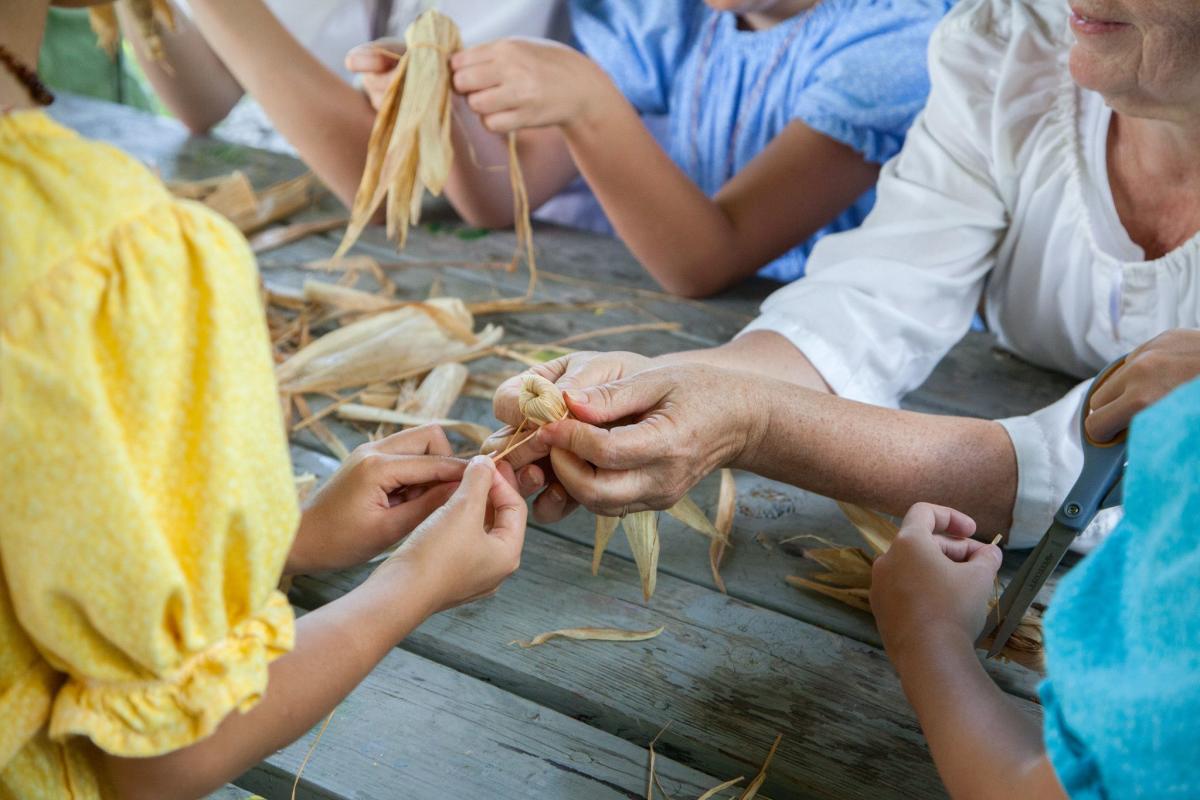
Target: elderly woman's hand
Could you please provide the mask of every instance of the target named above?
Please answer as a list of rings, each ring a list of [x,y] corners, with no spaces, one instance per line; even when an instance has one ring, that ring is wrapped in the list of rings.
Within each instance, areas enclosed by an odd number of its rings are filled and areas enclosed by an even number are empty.
[[[484,443],[483,452],[491,452],[504,447],[522,420],[517,398],[525,375],[533,373],[553,382],[563,391],[580,390],[596,385],[616,381],[648,368],[653,364],[649,358],[634,353],[619,352],[581,352],[562,357],[534,367],[504,382],[499,388],[494,398],[494,414],[505,426]],[[556,480],[548,457],[550,448],[535,437],[510,452],[506,459],[516,470],[519,491],[526,496],[545,489],[532,505],[534,518],[542,522],[555,522],[571,513],[579,505]]]
[[[573,417],[545,426],[536,437],[549,448],[554,474],[572,497],[594,512],[614,516],[637,510],[669,508],[698,481],[718,467],[736,463],[743,452],[753,451],[767,427],[767,412],[755,398],[757,379],[752,375],[696,364],[659,366],[617,381],[565,392]]]
[[[870,599],[871,606],[886,649],[895,664],[901,665],[908,650],[942,646],[950,641],[973,642],[985,623],[988,603],[994,592],[994,580],[1002,561],[1001,548],[971,539],[976,527],[972,519],[959,511],[926,503],[917,503],[909,511],[891,548],[874,562]]]
[[[1200,376],[1200,330],[1175,329],[1165,332],[1133,351],[1125,361],[1092,396],[1091,412],[1086,421],[1087,432],[1094,440],[1102,442],[1109,441],[1126,429],[1136,414],[1153,404],[1176,388]]]

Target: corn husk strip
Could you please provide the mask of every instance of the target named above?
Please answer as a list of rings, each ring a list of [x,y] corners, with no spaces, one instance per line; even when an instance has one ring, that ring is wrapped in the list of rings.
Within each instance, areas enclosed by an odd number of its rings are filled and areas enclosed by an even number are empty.
[[[778,734],[776,738],[763,762],[759,772],[746,788],[744,792],[739,796],[738,800],[753,800],[757,795],[758,791],[766,780],[768,768],[777,750],[782,738],[782,734]]]
[[[714,525],[722,535],[720,539],[713,539],[710,543],[709,554],[710,568],[714,582],[721,593],[727,593],[724,581],[719,571],[727,548],[732,547],[732,530],[736,507],[736,484],[731,469],[721,469],[720,474],[720,484],[716,514],[714,518]]]
[[[712,800],[716,795],[725,790],[731,788],[744,780],[744,775],[739,777],[726,781],[713,787],[702,794],[697,800]]]
[[[339,214],[325,218],[269,228],[258,232],[249,237],[249,243],[253,253],[260,254],[293,243],[309,236],[327,232],[344,226],[348,219],[343,215]]]
[[[637,642],[652,639],[660,635],[665,630],[665,626],[660,626],[654,629],[642,631],[638,631],[610,628],[586,627],[555,630],[539,634],[528,641],[513,640],[510,645],[515,644],[524,649],[536,647],[556,638],[562,638],[581,641]]]
[[[316,475],[309,473],[302,473],[293,475],[298,500],[301,504],[305,502],[318,482]]]
[[[257,193],[258,211],[253,217],[233,221],[245,232],[249,233],[293,215],[309,207],[316,198],[320,185],[314,174],[306,172],[294,178],[274,184]],[[346,218],[339,217],[343,225]]]
[[[808,589],[830,597],[856,609],[870,613],[869,590],[860,588],[848,588],[833,586],[798,576],[787,576],[786,581],[794,587]]]
[[[336,413],[339,418],[364,422],[387,423],[409,427],[432,424],[461,435],[478,445],[482,444],[491,434],[491,429],[479,424],[451,419],[433,418],[382,408],[358,404],[345,404],[337,409]]]
[[[115,6],[111,4],[105,4],[89,8],[89,23],[97,38],[99,47],[107,53],[110,58],[114,58],[120,38],[120,27],[116,12]]]
[[[200,202],[231,220],[240,217],[257,215],[258,211],[258,199],[248,178],[240,170],[226,175],[198,181],[187,181],[169,182],[168,189],[177,197]]]
[[[303,294],[306,301],[337,312],[374,312],[399,309],[410,303],[398,303],[392,299],[349,287],[317,280],[306,280],[303,285]]]
[[[603,555],[618,525],[620,518],[597,515],[596,520],[592,564],[592,574],[597,575]]]
[[[340,461],[345,461],[350,455],[349,451],[337,436],[332,433],[321,421],[313,421],[308,426],[316,438]],[[298,394],[293,397],[295,403],[302,416],[309,418],[313,417],[311,409],[304,397]]]
[[[657,781],[656,770],[656,755],[655,746],[660,738],[670,726],[672,722],[668,722],[649,743],[648,748],[648,759],[649,757],[647,779],[646,800],[653,800],[653,787]]]
[[[643,511],[628,514],[620,520],[640,575],[644,600],[649,601],[653,594],[656,586],[657,567],[660,547],[656,511]]]
[[[692,499],[686,493],[675,505],[666,509],[666,513],[698,532],[713,540],[723,541],[727,540]]]
[[[447,298],[412,304],[395,311],[382,313],[345,326],[323,336],[298,352],[277,368],[277,377],[282,390],[288,392],[327,392],[349,387],[390,381],[422,373],[445,361],[462,359],[494,345],[504,333],[501,328],[489,325],[469,342],[456,338],[472,328],[472,319],[459,300]]]
[[[872,559],[859,548],[830,547],[832,548],[805,549],[803,556],[818,563],[830,572],[814,577],[850,588],[869,588],[871,584]]]
[[[396,411],[407,411],[419,417],[443,417],[447,416],[461,394],[469,375],[469,369],[458,363],[447,363],[436,366],[423,380],[411,398],[401,398],[397,400]],[[404,401],[404,408],[399,404]]]
[[[895,524],[873,511],[850,503],[839,502],[838,506],[846,516],[857,529],[877,555],[881,554],[887,551],[898,533],[898,528]]]

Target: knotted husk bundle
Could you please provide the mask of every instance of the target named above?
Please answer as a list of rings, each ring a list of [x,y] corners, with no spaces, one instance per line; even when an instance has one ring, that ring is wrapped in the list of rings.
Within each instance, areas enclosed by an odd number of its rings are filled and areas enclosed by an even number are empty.
[[[621,518],[597,515],[592,566],[592,573],[597,575],[603,554],[619,523],[625,533],[638,568],[645,601],[652,597],[655,587],[660,546],[657,511],[642,511],[628,514]],[[516,439],[527,425],[536,428],[570,417],[570,412],[561,390],[553,382],[533,373],[526,373],[518,397],[518,407],[524,419],[503,447],[492,456],[499,459],[525,441]],[[720,530],[686,493],[667,513],[721,546],[722,550],[730,545],[729,530]],[[729,509],[718,509],[718,518],[726,517],[730,528],[732,521],[733,489],[732,476],[727,480],[723,474],[722,504],[728,503]],[[718,557],[713,556],[713,573],[717,576]]]
[[[426,190],[436,196],[441,194],[449,174],[454,155],[451,139],[451,79],[449,57],[463,46],[458,27],[450,18],[431,9],[421,15],[405,30],[406,51],[400,58],[394,77],[382,101],[370,136],[364,172],[352,206],[351,221],[334,258],[340,258],[353,245],[386,197],[387,236],[397,238],[399,248],[405,247],[409,225],[419,222],[422,199]]]
[[[97,36],[99,44],[112,58],[119,43],[121,31],[115,5],[120,2],[125,5],[136,22],[139,36],[144,44],[147,55],[154,60],[159,61],[166,59],[161,37],[164,30],[174,33],[177,29],[177,24],[172,6],[168,0],[115,0],[115,2],[96,6],[89,9],[90,25]]]
[[[808,577],[788,576],[788,583],[798,588],[805,588],[825,595],[857,609],[870,613],[871,609],[869,600],[873,562],[877,556],[887,552],[899,531],[898,527],[888,519],[870,510],[848,503],[839,503],[839,507],[866,541],[871,553],[856,547],[831,546],[804,550],[802,555],[822,566],[826,571]],[[1037,671],[1044,671],[1043,641],[1040,616],[1031,611],[1027,613],[999,656]]]
[[[490,324],[477,334],[473,330],[475,320],[458,298],[437,298],[422,302],[409,304],[395,310],[374,315],[337,329],[319,338],[297,352],[277,367],[276,374],[281,390],[286,393],[331,392],[346,388],[387,382],[428,371],[439,364],[493,346],[501,337],[504,329]]]

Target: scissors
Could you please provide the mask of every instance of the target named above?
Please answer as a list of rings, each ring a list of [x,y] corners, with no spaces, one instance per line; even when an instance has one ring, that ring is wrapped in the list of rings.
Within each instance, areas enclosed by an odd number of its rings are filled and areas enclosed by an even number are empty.
[[[1109,442],[1097,442],[1089,436],[1085,425],[1093,395],[1126,360],[1124,356],[1105,367],[1093,382],[1084,399],[1080,422],[1084,461],[1080,476],[1057,511],[1052,524],[1006,588],[975,645],[980,648],[994,633],[994,638],[987,655],[990,659],[1000,652],[1016,629],[1034,599],[1078,535],[1084,531],[1100,510],[1121,504],[1123,494],[1123,475],[1126,462],[1127,434],[1124,430]]]

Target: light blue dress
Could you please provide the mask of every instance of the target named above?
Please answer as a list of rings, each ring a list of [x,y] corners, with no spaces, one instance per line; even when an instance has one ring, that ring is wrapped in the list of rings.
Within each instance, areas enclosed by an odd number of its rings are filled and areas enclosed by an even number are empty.
[[[1125,517],[1113,535],[1060,583],[1045,622],[1048,679],[1039,687],[1045,709],[1044,736],[1050,760],[1072,800],[1143,798],[1178,800],[1200,798],[1200,380],[1178,389],[1134,420],[1124,487]]]
[[[869,161],[882,163],[897,153],[929,90],[926,61],[928,37],[954,0],[823,0],[806,13],[762,31],[740,30],[734,13],[713,11],[701,0],[571,0],[572,27],[577,46],[598,63],[643,116],[667,115],[666,131],[658,137],[675,162],[710,196],[760,153],[793,119],[860,152]],[[859,226],[875,201],[872,189],[817,234],[762,269],[759,274],[784,282],[802,277],[808,253],[820,237]]]

